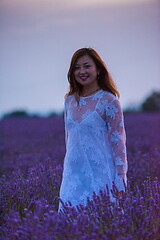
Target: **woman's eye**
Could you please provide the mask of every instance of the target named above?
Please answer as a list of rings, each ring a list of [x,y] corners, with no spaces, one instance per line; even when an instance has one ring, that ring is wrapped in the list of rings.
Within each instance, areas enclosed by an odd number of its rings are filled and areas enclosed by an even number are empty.
[[[78,69],[80,68],[77,66],[75,66],[75,70]]]
[[[89,65],[84,66],[87,68],[88,68],[91,66]]]

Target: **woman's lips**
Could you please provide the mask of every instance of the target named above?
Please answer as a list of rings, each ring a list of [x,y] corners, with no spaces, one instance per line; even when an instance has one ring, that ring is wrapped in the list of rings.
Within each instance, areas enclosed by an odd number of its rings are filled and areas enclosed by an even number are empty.
[[[89,77],[87,76],[80,76],[81,81],[82,80],[85,80]]]

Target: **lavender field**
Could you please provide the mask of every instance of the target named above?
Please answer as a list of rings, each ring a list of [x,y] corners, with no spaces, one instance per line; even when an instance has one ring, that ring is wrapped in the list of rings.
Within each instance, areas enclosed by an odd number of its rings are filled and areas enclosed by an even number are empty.
[[[64,132],[64,126],[63,117],[59,116],[44,118],[13,118],[0,120],[0,171],[1,205],[0,211],[1,217],[0,223],[1,239],[10,240],[86,240],[90,239],[95,240],[160,240],[160,130],[160,113],[138,113],[136,114],[125,114],[125,122],[127,138],[128,162],[128,183],[125,196],[117,198],[117,204],[110,202],[107,191],[102,191],[97,195],[93,194],[93,199],[88,199],[87,206],[78,205],[76,209],[69,203],[64,207],[64,211],[58,214],[57,212],[58,204],[58,197],[62,176],[64,153],[65,155]]]

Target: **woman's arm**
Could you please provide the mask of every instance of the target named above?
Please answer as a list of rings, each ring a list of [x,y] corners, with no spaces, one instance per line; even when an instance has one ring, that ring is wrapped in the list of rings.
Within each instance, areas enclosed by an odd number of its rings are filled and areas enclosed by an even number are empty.
[[[116,97],[113,97],[111,101],[106,101],[106,109],[105,107],[106,113],[106,120],[108,128],[108,133],[109,141],[110,141],[113,154],[113,158],[115,167],[115,177],[114,181],[117,188],[119,192],[124,191],[125,189],[124,182],[126,186],[127,184],[127,175],[126,177],[127,169],[127,164],[126,143],[126,136],[125,132],[123,114],[119,101]]]
[[[67,123],[66,125],[67,119],[67,105],[66,100],[65,98],[64,107],[64,119],[65,133],[65,144],[67,144],[68,135],[67,128]]]

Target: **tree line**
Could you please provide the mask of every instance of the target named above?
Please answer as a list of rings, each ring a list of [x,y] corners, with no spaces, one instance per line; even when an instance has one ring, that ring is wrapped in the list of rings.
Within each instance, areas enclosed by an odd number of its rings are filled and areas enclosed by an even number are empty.
[[[139,107],[138,110],[133,107],[129,107],[124,110],[124,112],[160,112],[160,92],[156,91],[154,91],[145,99]],[[15,111],[14,111],[4,114],[3,118],[16,117],[39,117],[39,115],[37,114],[29,114],[27,111],[23,110],[17,110]],[[60,113],[53,112],[48,115],[50,117],[56,116],[60,116],[63,115],[63,112],[59,114]]]

